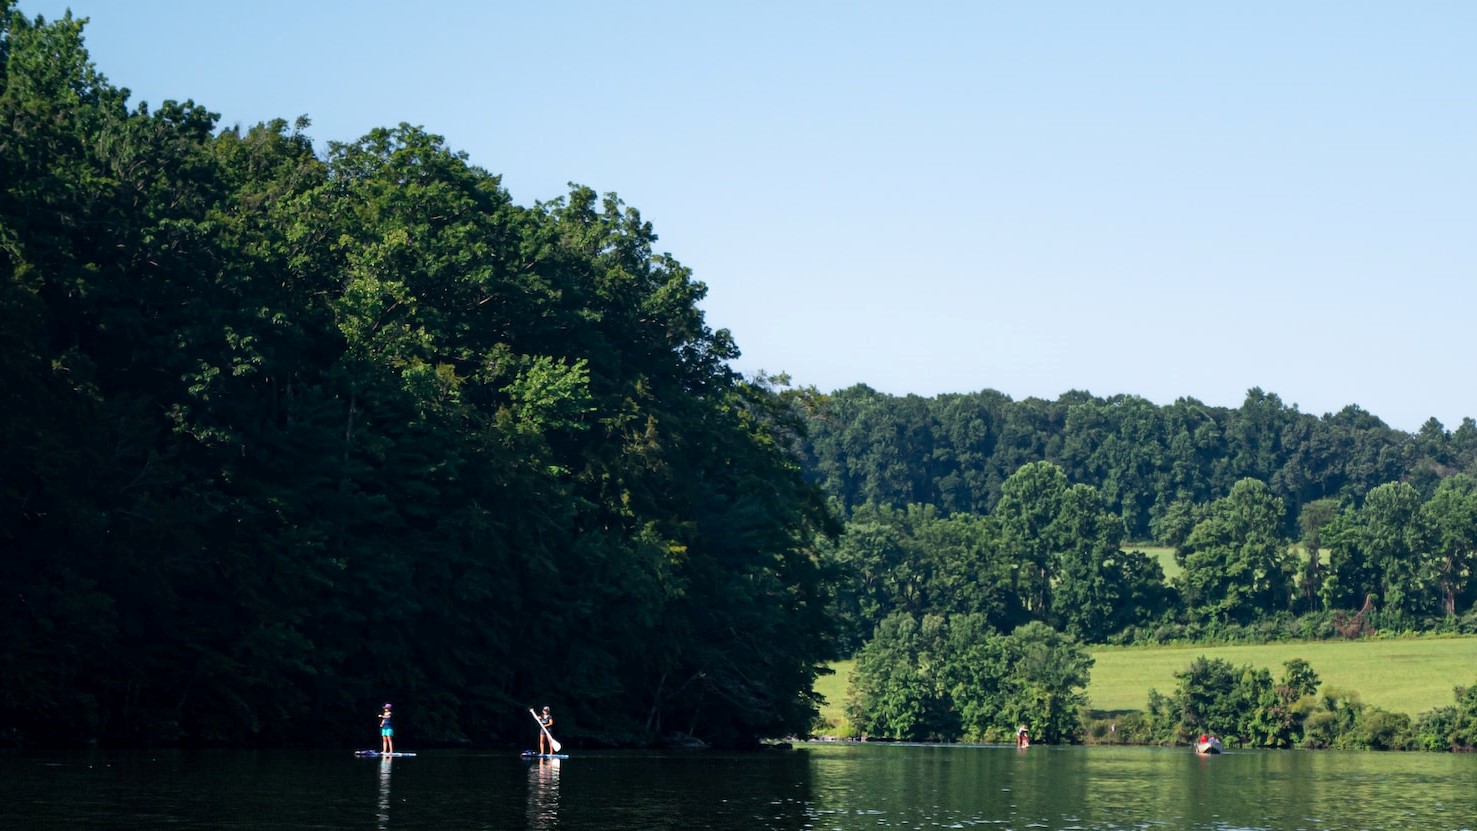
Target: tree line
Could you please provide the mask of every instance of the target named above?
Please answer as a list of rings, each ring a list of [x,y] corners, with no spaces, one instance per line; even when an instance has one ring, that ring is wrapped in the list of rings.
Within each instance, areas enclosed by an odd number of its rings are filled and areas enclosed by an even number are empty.
[[[529,741],[528,706],[551,704],[565,738],[591,743],[650,743],[680,733],[732,744],[803,729],[815,712],[810,681],[830,654],[826,569],[813,544],[835,524],[790,449],[804,424],[788,396],[729,370],[737,349],[727,331],[709,329],[698,305],[706,288],[668,254],[637,211],[584,187],[531,207],[514,205],[498,179],[424,129],[403,124],[314,151],[307,118],[220,129],[217,115],[192,101],[135,105],[90,62],[79,19],[30,19],[0,0],[0,540],[8,570],[0,610],[0,740],[283,744],[363,741],[382,700],[393,699],[403,740],[420,744]]]
[[[1166,519],[1177,503],[1204,504],[1226,496],[1243,478],[1261,481],[1285,504],[1284,532],[1292,536],[1304,504],[1325,499],[1351,504],[1379,485],[1403,480],[1428,497],[1440,480],[1458,471],[1477,475],[1477,422],[1468,417],[1453,431],[1432,417],[1414,435],[1388,427],[1377,417],[1354,404],[1322,417],[1301,413],[1272,393],[1252,388],[1239,408],[1214,407],[1186,397],[1163,407],[1129,394],[1100,398],[1076,390],[1051,401],[1030,397],[1017,402],[995,390],[931,397],[886,395],[861,384],[827,395],[813,395],[809,408],[809,438],[805,445],[807,475],[822,485],[846,512],[863,505],[931,504],[944,513],[989,514],[1002,497],[1004,482],[1028,462],[1049,461],[1061,468],[1070,482],[1097,486],[1108,509],[1122,518],[1128,540],[1156,540],[1155,523]]]
[[[1124,541],[1124,525],[1092,484],[1070,484],[1062,468],[1044,461],[1026,464],[1002,484],[1002,495],[992,514],[944,514],[929,504],[900,508],[867,504],[852,511],[840,536],[822,547],[844,576],[835,589],[839,647],[844,655],[862,646],[888,615],[978,615],[1003,633],[1035,620],[1086,643],[1108,643],[1358,637],[1377,631],[1477,633],[1477,583],[1471,576],[1477,553],[1477,479],[1462,473],[1444,478],[1426,499],[1407,481],[1380,485],[1349,506],[1322,499],[1303,507],[1298,538],[1283,534],[1286,507],[1264,482],[1244,478],[1224,497],[1205,504],[1178,503],[1159,527],[1176,560],[1177,574],[1168,580],[1160,561]]]

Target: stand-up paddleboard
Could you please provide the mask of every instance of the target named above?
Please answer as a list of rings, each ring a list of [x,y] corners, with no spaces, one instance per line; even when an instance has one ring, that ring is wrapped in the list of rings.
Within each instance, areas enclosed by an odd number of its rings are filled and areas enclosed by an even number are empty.
[[[387,758],[414,757],[418,754],[414,752],[404,752],[382,753],[381,751],[367,750],[355,750],[354,755],[360,758]]]
[[[520,755],[522,759],[528,760],[543,759],[551,759],[560,760],[569,758],[569,754],[541,754],[531,750],[524,750]]]

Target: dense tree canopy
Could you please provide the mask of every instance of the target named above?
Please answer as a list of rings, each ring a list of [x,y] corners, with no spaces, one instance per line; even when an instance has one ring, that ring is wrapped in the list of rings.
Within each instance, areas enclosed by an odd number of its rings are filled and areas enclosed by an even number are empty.
[[[1006,634],[999,633],[980,615],[927,615],[917,618],[900,612],[883,619],[873,637],[857,655],[851,715],[865,734],[883,739],[1001,741],[1014,734],[1017,725],[1025,725],[1034,739],[1054,743],[1075,740],[1080,728],[1078,711],[1086,702],[1085,692],[1093,660],[1076,640],[1034,620]]]
[[[1206,517],[1195,525],[1175,555],[1183,567],[1184,600],[1192,616],[1207,619],[1245,623],[1259,615],[1287,610],[1290,605],[1294,567],[1288,541],[1280,533],[1284,510],[1281,500],[1272,495],[1264,483],[1254,479],[1242,479],[1227,496],[1210,504]]]
[[[886,395],[860,385],[830,394],[812,412],[807,472],[848,510],[866,503],[893,505],[930,504],[947,513],[991,513],[1004,495],[1004,483],[1024,465],[1048,460],[1061,468],[1067,482],[1097,486],[1108,509],[1123,518],[1128,540],[1166,539],[1155,533],[1155,523],[1171,513],[1176,503],[1202,504],[1227,496],[1240,479],[1261,480],[1286,505],[1283,533],[1294,538],[1302,505],[1327,497],[1348,505],[1376,486],[1405,478],[1427,496],[1441,479],[1457,472],[1477,473],[1477,421],[1467,417],[1454,432],[1432,419],[1415,435],[1395,430],[1356,405],[1319,417],[1298,412],[1274,394],[1252,388],[1240,408],[1213,407],[1187,397],[1162,407],[1133,396],[1094,397],[1084,392],[1068,392],[1053,402],[1031,397],[1017,402],[996,391],[923,397]]]
[[[135,107],[89,63],[79,20],[30,20],[0,4],[0,448],[0,538],[11,577],[0,599],[0,728],[35,738],[213,742],[327,741],[364,733],[370,708],[393,697],[406,732],[420,742],[513,740],[525,736],[528,704],[554,705],[566,737],[629,743],[685,732],[728,743],[801,730],[814,714],[809,682],[830,650],[827,587],[813,544],[833,523],[792,452],[805,425],[793,395],[735,376],[726,362],[738,353],[726,330],[710,331],[697,304],[706,290],[681,263],[653,248],[657,236],[636,211],[583,187],[533,208],[514,205],[498,180],[422,129],[400,124],[315,153],[302,121],[218,131],[214,114],[191,102]]]
[[[1432,419],[1414,436],[1391,429],[1356,405],[1318,419],[1284,405],[1277,396],[1254,388],[1239,409],[1214,408],[1186,398],[1162,408],[1128,395],[1102,400],[1081,392],[1016,402],[998,393],[898,398],[858,386],[825,395],[810,391],[807,474],[827,490],[848,523],[838,547],[844,600],[866,586],[867,613],[843,602],[844,648],[866,639],[865,628],[897,610],[916,615],[981,612],[1003,631],[1033,618],[1088,641],[1220,638],[1239,631],[1322,637],[1385,629],[1477,631],[1476,590],[1470,577],[1477,508],[1471,483],[1477,467],[1477,423],[1469,418],[1453,433]],[[943,550],[917,536],[918,520],[976,528],[973,547],[992,563],[982,579],[997,611],[930,603],[939,594],[930,560]],[[1134,548],[1156,546],[1172,549],[1179,574],[1167,582],[1157,560]],[[895,541],[888,558],[866,557],[859,547],[864,529],[868,539]]]

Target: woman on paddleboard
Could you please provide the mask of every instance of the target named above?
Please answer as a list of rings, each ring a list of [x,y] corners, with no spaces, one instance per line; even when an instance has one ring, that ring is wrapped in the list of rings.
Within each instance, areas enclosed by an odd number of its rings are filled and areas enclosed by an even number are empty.
[[[380,732],[382,740],[382,754],[388,755],[393,753],[393,732],[391,703],[386,701],[379,716],[380,720]]]
[[[551,740],[549,730],[554,725],[554,720],[551,715],[549,706],[545,705],[543,708],[538,720],[542,728],[539,732],[539,753],[542,755],[552,755],[555,751],[551,745]]]

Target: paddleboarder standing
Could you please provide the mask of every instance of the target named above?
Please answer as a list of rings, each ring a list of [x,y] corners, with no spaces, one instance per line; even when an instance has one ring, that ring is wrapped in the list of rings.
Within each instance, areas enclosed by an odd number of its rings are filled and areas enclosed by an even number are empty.
[[[551,738],[549,730],[554,724],[554,720],[550,712],[550,707],[546,705],[538,717],[538,721],[541,726],[539,733],[539,754],[544,755],[552,755],[555,751],[551,744]]]
[[[380,723],[380,731],[382,742],[382,754],[388,755],[393,753],[393,739],[392,708],[390,702],[385,702],[382,711],[379,715]]]

